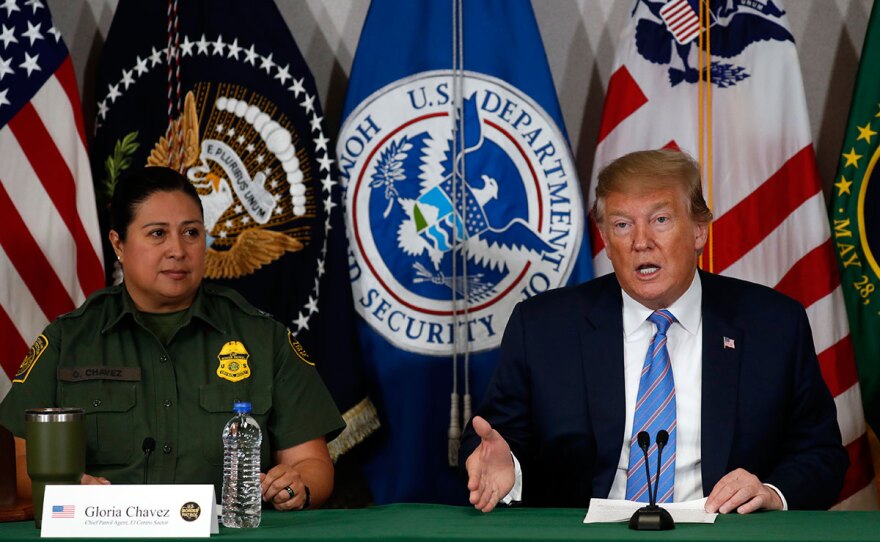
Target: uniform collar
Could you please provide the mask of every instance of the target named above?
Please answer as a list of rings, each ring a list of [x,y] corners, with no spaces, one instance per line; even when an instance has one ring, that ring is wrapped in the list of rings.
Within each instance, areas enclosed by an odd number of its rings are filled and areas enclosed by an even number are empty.
[[[688,290],[666,309],[673,314],[677,321],[691,336],[697,332],[701,317],[702,286],[699,273],[695,272],[693,280]],[[628,338],[643,325],[650,327],[653,325],[646,319],[655,311],[644,306],[634,299],[621,289],[623,301],[623,314],[624,336]]]
[[[138,314],[140,314],[123,283],[112,288],[116,288],[117,309],[109,314],[106,322],[102,329],[102,333],[106,333],[122,321],[128,315],[134,321],[141,325]],[[205,293],[204,285],[200,285],[195,297],[181,328],[188,326],[194,318],[198,318],[224,334],[225,330],[221,325],[216,311],[211,311],[209,306],[210,302]]]

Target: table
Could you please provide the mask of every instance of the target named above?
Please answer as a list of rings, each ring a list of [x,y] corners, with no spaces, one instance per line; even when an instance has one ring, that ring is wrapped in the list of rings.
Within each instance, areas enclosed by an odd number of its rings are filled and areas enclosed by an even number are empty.
[[[880,512],[767,512],[744,516],[720,516],[714,525],[681,525],[672,531],[660,532],[639,532],[630,530],[625,524],[582,524],[585,509],[532,509],[524,508],[498,509],[489,514],[483,514],[471,508],[424,504],[396,504],[363,509],[341,510],[318,510],[299,513],[282,513],[264,510],[262,524],[259,529],[222,529],[211,539],[260,541],[279,540],[301,542],[429,540],[484,541],[495,540],[509,542],[547,540],[570,541],[680,540],[685,541],[774,541],[823,542],[880,540]],[[30,522],[0,524],[0,540],[7,542],[39,539],[39,533]]]

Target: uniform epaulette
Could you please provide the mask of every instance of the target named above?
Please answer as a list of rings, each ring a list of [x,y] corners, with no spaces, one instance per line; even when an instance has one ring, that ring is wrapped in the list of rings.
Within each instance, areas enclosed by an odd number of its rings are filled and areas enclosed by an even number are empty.
[[[80,306],[71,311],[59,316],[58,319],[73,318],[77,317],[83,314],[85,310],[94,304],[99,302],[104,299],[115,296],[119,296],[122,292],[124,287],[122,284],[118,284],[100,289],[92,293],[87,298]]]
[[[247,314],[270,319],[274,318],[271,314],[261,310],[254,306],[243,297],[240,293],[233,289],[228,287],[210,283],[203,283],[204,292],[209,295],[222,297],[230,301]]]

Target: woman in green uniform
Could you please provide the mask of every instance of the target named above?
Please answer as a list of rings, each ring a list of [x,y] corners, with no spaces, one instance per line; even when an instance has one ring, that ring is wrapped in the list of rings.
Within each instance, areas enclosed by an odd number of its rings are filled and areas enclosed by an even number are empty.
[[[24,409],[40,407],[79,407],[85,409],[87,430],[86,473],[81,483],[142,483],[145,469],[148,483],[213,483],[219,496],[223,460],[222,429],[232,415],[233,401],[248,401],[264,435],[261,453],[263,499],[279,510],[297,510],[322,504],[332,492],[334,470],[324,438],[345,426],[316,369],[289,331],[230,289],[202,282],[206,255],[206,236],[200,199],[193,186],[181,174],[167,168],[143,168],[120,180],[113,196],[110,241],[124,272],[124,283],[95,292],[79,308],[58,318],[39,336],[13,379],[13,386],[0,407],[0,422],[21,439],[24,435]],[[147,462],[142,446],[153,440],[157,446]]]

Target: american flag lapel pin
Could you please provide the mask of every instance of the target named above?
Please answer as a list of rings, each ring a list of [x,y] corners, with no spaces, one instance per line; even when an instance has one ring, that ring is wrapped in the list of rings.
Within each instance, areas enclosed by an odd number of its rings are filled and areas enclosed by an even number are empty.
[[[725,336],[724,338],[723,336],[723,348],[725,349],[729,348],[731,349],[735,349],[735,343],[734,339]]]

